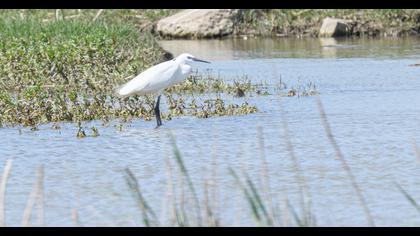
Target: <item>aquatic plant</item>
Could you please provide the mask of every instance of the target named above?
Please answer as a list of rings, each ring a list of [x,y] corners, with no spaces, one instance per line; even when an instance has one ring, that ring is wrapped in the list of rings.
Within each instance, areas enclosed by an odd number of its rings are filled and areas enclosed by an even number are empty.
[[[100,21],[94,23],[83,21],[65,21],[57,20],[44,22],[39,17],[17,18],[7,17],[0,20],[0,37],[4,40],[0,42],[0,93],[0,126],[24,125],[35,131],[40,124],[52,122],[54,130],[59,127],[58,122],[65,121],[77,122],[95,120],[102,120],[104,124],[117,117],[125,122],[136,117],[148,121],[153,119],[154,99],[150,96],[134,96],[123,99],[114,96],[113,91],[116,86],[125,82],[148,67],[164,60],[166,52],[161,49],[152,35],[146,33],[139,35],[134,26],[107,23]],[[227,115],[242,115],[257,112],[257,108],[242,99],[240,105],[226,100],[226,96],[237,98],[260,95],[300,96],[313,95],[312,88],[294,88],[288,92],[283,89],[284,84],[272,85],[265,83],[252,83],[247,75],[230,81],[211,74],[200,74],[196,73],[183,82],[167,89],[165,93],[168,103],[168,111],[162,114],[162,119],[170,119],[174,116],[190,115],[202,118]],[[207,98],[200,100],[194,96],[206,94]],[[76,136],[83,137],[84,130],[80,129]],[[13,14],[7,11],[2,14]]]

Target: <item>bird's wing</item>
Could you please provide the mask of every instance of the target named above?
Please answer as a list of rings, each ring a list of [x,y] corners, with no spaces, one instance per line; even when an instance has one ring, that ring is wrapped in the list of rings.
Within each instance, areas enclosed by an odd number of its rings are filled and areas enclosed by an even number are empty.
[[[116,89],[116,94],[121,97],[125,97],[129,96],[133,94],[145,94],[158,91],[159,90],[165,88],[179,68],[173,61],[166,61],[150,68],[146,70],[137,76],[127,83],[120,87]]]

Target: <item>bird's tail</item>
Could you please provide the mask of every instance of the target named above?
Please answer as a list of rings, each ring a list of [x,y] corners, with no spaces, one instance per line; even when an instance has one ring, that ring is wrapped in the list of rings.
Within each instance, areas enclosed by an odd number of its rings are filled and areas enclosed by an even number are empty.
[[[120,98],[125,98],[131,95],[129,94],[123,94],[122,95],[121,90],[127,83],[126,83],[124,84],[123,84],[114,88],[113,91],[114,95],[115,95]],[[134,76],[130,76],[124,79],[124,80],[132,78]]]
[[[123,85],[121,85],[113,89],[113,94],[118,97],[121,98],[123,98],[121,94],[120,95],[120,91]]]
[[[115,94],[118,98],[122,98],[122,99],[127,97],[131,94],[123,94],[121,93],[121,89],[126,85],[124,84],[122,85],[121,85],[113,89],[114,96]]]

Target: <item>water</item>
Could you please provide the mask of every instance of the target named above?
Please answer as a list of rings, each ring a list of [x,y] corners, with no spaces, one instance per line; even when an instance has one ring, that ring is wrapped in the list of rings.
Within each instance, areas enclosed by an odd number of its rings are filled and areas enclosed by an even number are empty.
[[[50,226],[72,226],[72,211],[77,208],[80,224],[88,226],[142,226],[141,213],[123,178],[123,169],[129,166],[138,179],[145,198],[159,216],[168,215],[168,159],[172,167],[173,181],[179,190],[180,182],[168,133],[173,134],[198,191],[202,196],[205,180],[214,179],[218,187],[215,195],[217,202],[216,209],[223,225],[253,225],[248,205],[227,169],[231,167],[239,172],[246,171],[260,187],[260,174],[264,173],[260,158],[262,150],[267,160],[271,192],[276,206],[283,210],[285,197],[299,210],[299,187],[303,184],[296,180],[296,172],[285,140],[282,117],[286,120],[295,154],[300,163],[312,201],[312,211],[319,226],[366,226],[367,222],[362,208],[349,179],[327,138],[320,116],[315,97],[282,97],[274,95],[244,98],[250,103],[258,106],[260,112],[250,115],[200,119],[192,117],[176,117],[156,130],[154,121],[135,120],[120,133],[113,125],[101,128],[101,122],[86,123],[86,127],[99,126],[100,137],[94,138],[76,139],[76,124],[62,123],[60,130],[51,130],[51,124],[41,126],[39,131],[33,132],[28,129],[1,128],[0,168],[9,157],[13,159],[12,173],[9,178],[6,201],[6,225],[20,225],[27,199],[35,181],[36,167],[42,163],[45,167],[45,223]],[[199,65],[198,70],[204,73],[211,71],[228,80],[245,75],[253,81],[279,82],[280,77],[287,85],[311,83],[316,84],[334,136],[360,187],[377,226],[409,226],[420,225],[420,215],[396,188],[395,183],[399,184],[412,196],[420,202],[420,163],[413,148],[413,142],[420,146],[420,68],[408,65],[419,62],[420,38],[340,40],[326,39],[269,39],[190,41],[161,41],[164,47],[175,54],[187,51],[198,57],[214,61],[209,65]],[[262,127],[263,138],[259,139],[258,127]],[[263,150],[258,146],[262,139],[264,143]],[[36,226],[36,207],[33,220]]]

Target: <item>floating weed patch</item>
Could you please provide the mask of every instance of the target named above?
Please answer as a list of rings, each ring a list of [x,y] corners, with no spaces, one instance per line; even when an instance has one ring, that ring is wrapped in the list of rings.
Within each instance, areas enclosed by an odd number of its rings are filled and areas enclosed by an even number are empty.
[[[86,136],[86,134],[83,128],[79,126],[79,129],[76,135],[77,138],[85,138]]]
[[[295,96],[302,97],[307,96],[311,96],[318,95],[319,93],[314,83],[310,82],[310,83],[302,85],[294,86],[289,89],[288,90],[286,86],[285,88],[285,92],[279,92],[280,96],[292,97]]]
[[[93,127],[91,128],[92,132],[92,135],[90,136],[95,137],[99,136],[99,132],[97,128],[95,127]]]
[[[76,137],[79,138],[92,137],[96,137],[100,136],[98,128],[97,128],[94,126],[93,125],[90,129],[91,130],[90,134],[86,134],[85,129],[89,129],[87,127],[82,127],[81,122],[78,122],[78,130],[76,134]]]
[[[250,105],[246,102],[242,103],[241,105],[233,104],[228,104],[226,105],[224,101],[219,98],[214,99],[209,99],[204,101],[202,105],[198,106],[194,103],[191,107],[190,113],[195,116],[199,118],[208,118],[213,116],[236,115],[243,115],[257,112],[258,110],[256,106]]]
[[[197,73],[188,77],[183,83],[177,84],[166,90],[168,93],[183,94],[192,94],[215,93],[226,93],[237,97],[241,97],[245,96],[245,93],[255,92],[259,88],[261,87],[260,84],[252,84],[249,78],[246,76],[236,79],[231,83],[228,82],[219,77],[215,77],[214,75],[210,74],[202,75]]]
[[[183,95],[190,95],[211,93],[212,94],[226,94],[234,97],[257,96],[255,95],[264,96],[274,95],[287,96],[310,96],[319,94],[315,84],[311,82],[305,84],[297,83],[297,85],[289,86],[281,80],[277,83],[272,84],[265,81],[261,82],[253,83],[246,75],[229,81],[211,74],[202,75],[197,73],[188,77],[184,82],[177,84],[166,90],[166,95],[172,94]]]
[[[3,114],[0,121],[5,124],[20,124],[33,127],[43,123],[65,121],[77,122],[81,121],[102,120],[105,127],[110,120],[118,118],[125,122],[137,117],[149,122],[154,116],[153,108],[155,103],[154,96],[133,96],[122,99],[115,97],[110,90],[89,90],[89,92],[77,92],[73,90],[58,90],[63,92],[58,94],[56,87],[44,87],[36,86],[26,90],[21,94],[13,95],[13,92],[9,94],[4,90],[2,91],[4,95],[0,101],[0,110]],[[165,95],[167,101],[168,109],[162,113],[162,118],[168,120],[175,116],[183,116],[188,115],[200,118],[207,118],[215,116],[236,115],[244,115],[257,112],[257,107],[245,101],[237,104],[222,99],[220,95],[234,98],[252,96],[309,96],[319,94],[313,84],[293,87],[289,88],[283,84],[279,85],[268,85],[264,83],[252,84],[249,79],[236,80],[230,83],[220,78],[209,77],[198,79],[191,75],[187,80],[166,90]],[[208,99],[201,99],[202,95],[211,97]],[[196,94],[201,100],[195,98]]]

